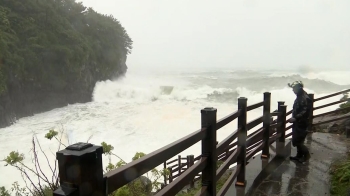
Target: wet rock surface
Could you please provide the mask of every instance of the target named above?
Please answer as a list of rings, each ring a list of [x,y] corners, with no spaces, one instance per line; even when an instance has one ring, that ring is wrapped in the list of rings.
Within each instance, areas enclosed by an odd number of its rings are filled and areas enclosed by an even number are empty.
[[[349,152],[350,146],[350,139],[346,139],[345,136],[341,136],[333,134],[323,133],[310,133],[305,142],[306,146],[310,149],[311,156],[310,160],[304,164],[286,159],[276,170],[260,183],[251,195],[258,196],[280,196],[285,195],[292,196],[311,195],[309,196],[318,195],[330,195],[330,185],[329,178],[330,180],[329,170],[332,163],[337,160],[344,158],[347,152]],[[293,147],[291,154],[296,155],[296,148]]]

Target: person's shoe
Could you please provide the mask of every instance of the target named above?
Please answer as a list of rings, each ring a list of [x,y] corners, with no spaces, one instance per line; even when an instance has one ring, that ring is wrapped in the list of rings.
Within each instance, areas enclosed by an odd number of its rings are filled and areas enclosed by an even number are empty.
[[[305,163],[311,158],[310,154],[309,153],[305,155],[298,159],[299,162],[304,164]]]
[[[295,155],[297,156],[290,156],[290,160],[298,160],[302,157],[299,155]]]

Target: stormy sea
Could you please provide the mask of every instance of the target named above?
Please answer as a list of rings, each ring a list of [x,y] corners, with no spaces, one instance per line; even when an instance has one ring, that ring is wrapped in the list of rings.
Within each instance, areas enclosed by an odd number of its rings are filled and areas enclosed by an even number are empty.
[[[287,106],[287,111],[291,109],[295,96],[287,84],[296,80],[302,80],[308,93],[315,93],[316,98],[334,92],[350,88],[350,72],[312,72],[304,73],[281,71],[231,70],[214,71],[210,70],[195,71],[163,72],[154,73],[140,72],[128,72],[125,77],[110,81],[97,82],[92,96],[94,101],[87,103],[69,105],[29,117],[18,119],[14,125],[0,129],[0,159],[4,158],[12,151],[17,151],[25,155],[25,163],[32,166],[32,136],[36,136],[52,165],[55,158],[55,153],[58,148],[58,141],[45,139],[45,135],[49,130],[64,131],[62,142],[67,145],[77,142],[89,142],[98,145],[105,142],[114,146],[113,152],[125,160],[130,161],[136,152],[149,153],[170,143],[200,128],[200,110],[206,107],[214,107],[218,109],[217,118],[219,119],[237,110],[237,97],[248,97],[248,105],[262,101],[264,92],[271,92],[272,100],[272,110],[276,110],[278,101],[284,101]],[[12,167],[5,167],[3,162],[0,166],[0,185],[9,188],[13,182],[17,181],[23,185],[20,173]],[[218,141],[222,140],[236,129],[238,122],[234,121],[218,131]],[[185,155],[192,154],[196,156],[200,153],[200,144],[198,143],[180,154]],[[248,113],[248,121],[262,115],[262,109],[257,109]],[[43,166],[44,172],[50,172],[45,157],[41,155],[39,159]],[[315,114],[336,109],[338,105],[319,110]],[[342,96],[340,95],[324,101],[328,102],[339,100]],[[104,166],[108,161],[107,155],[104,159]],[[112,161],[117,163],[118,159],[113,157]],[[316,106],[326,102],[317,102]]]

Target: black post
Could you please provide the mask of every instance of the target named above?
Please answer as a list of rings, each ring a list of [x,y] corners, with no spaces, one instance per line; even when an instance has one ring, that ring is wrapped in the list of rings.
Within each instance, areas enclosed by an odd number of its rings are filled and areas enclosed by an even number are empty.
[[[287,106],[283,105],[285,103],[283,102],[279,102],[278,108],[279,112],[279,116],[278,117],[277,122],[279,125],[277,128],[277,132],[278,134],[281,133],[281,135],[276,142],[276,155],[281,158],[286,159],[289,155],[290,157],[291,147],[290,142],[286,144],[285,142],[286,128]]]
[[[165,160],[164,165],[164,176],[163,174],[164,180],[164,186],[168,185],[167,184],[167,174],[166,176],[167,171],[166,173],[165,171],[167,168],[166,169],[167,165]]]
[[[281,113],[280,118],[281,126],[278,126],[279,130],[280,130],[281,136],[279,141],[281,142],[285,142],[286,138],[286,132],[287,116],[287,107],[286,105],[282,105],[280,106],[281,110]]]
[[[277,134],[281,133],[281,137],[279,138],[279,142],[285,142],[285,131],[283,131],[283,117],[284,119],[286,118],[285,115],[286,115],[285,106],[283,109],[282,105],[283,106],[285,102],[279,101],[278,104],[278,111],[279,115],[277,117]]]
[[[181,168],[182,170],[181,156],[182,155],[178,155],[178,172],[179,176],[180,176],[182,172]]]
[[[278,101],[278,109],[280,108],[280,106],[284,105],[285,102],[284,101]],[[279,110],[278,111],[279,111]]]
[[[191,168],[190,167],[194,165],[194,155],[188,155],[187,158],[187,169]],[[194,188],[194,180],[193,178],[190,182],[190,187],[193,188]]]
[[[239,128],[238,135],[237,147],[238,153],[237,162],[237,166],[239,165],[240,166],[240,170],[237,176],[236,184],[234,185],[239,186],[245,186],[246,184],[245,176],[246,170],[246,149],[247,129],[246,125],[247,123],[247,98],[242,98],[242,97],[238,99],[238,110],[240,110],[240,114],[238,117],[238,130]]]
[[[173,170],[171,166],[169,169],[168,167],[169,171],[169,182],[170,184],[173,180]]]
[[[346,125],[345,128],[346,134],[346,138],[350,138],[350,125]]]
[[[67,147],[67,148],[56,153],[56,157],[58,161],[60,183],[60,187],[54,191],[53,196],[86,196],[95,195],[100,196],[105,195],[105,190],[103,178],[103,174],[102,157],[103,149],[101,146],[97,146],[87,143],[77,143]]]
[[[310,99],[311,99],[311,103],[309,117],[309,132],[312,132],[313,130],[313,120],[314,104],[314,94],[308,94]]]
[[[211,196],[215,196],[216,194],[216,166],[217,162],[216,145],[216,120],[217,109],[213,108],[205,108],[201,110],[201,126],[202,128],[206,128],[206,135],[204,139],[202,141],[202,157],[207,157],[207,161],[208,161],[205,167],[202,172],[202,187],[205,186],[207,187],[206,195]]]
[[[265,92],[264,94],[264,98],[263,115],[263,130],[264,128],[263,135],[263,140],[264,144],[263,146],[261,158],[269,158],[270,154],[269,151],[269,136],[271,121],[270,122],[271,116],[270,108],[271,100],[271,93],[269,92]]]

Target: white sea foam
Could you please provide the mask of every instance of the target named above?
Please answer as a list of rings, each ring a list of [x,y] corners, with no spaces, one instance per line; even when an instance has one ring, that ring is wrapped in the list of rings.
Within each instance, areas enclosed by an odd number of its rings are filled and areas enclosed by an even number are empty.
[[[93,102],[82,104],[75,104],[43,113],[37,114],[33,116],[19,119],[17,123],[9,127],[0,129],[0,158],[4,158],[13,150],[26,154],[25,163],[31,164],[30,150],[31,146],[31,137],[36,133],[44,150],[49,156],[49,160],[54,160],[54,154],[57,150],[57,142],[45,139],[44,135],[51,129],[59,130],[62,126],[66,133],[63,139],[64,144],[86,141],[91,137],[90,143],[99,144],[104,141],[115,146],[114,152],[125,160],[129,161],[135,153],[140,151],[149,153],[174,141],[200,128],[200,110],[205,107],[210,106],[218,109],[218,119],[230,114],[237,109],[236,101],[237,97],[233,97],[229,102],[222,101],[219,96],[233,96],[236,91],[238,97],[248,97],[248,105],[262,101],[264,91],[270,91],[272,95],[272,110],[276,109],[278,101],[284,101],[290,111],[295,97],[290,88],[275,89],[263,88],[254,91],[244,86],[229,88],[226,81],[221,76],[228,73],[212,73],[205,72],[192,74],[200,77],[179,77],[175,74],[161,75],[143,75],[128,73],[127,77],[114,81],[103,81],[97,83],[93,93]],[[19,173],[13,167],[6,167],[1,163],[0,168],[0,186],[9,187],[15,180],[23,184]],[[312,78],[322,77],[329,80],[334,79],[339,83],[346,84],[349,80],[347,76],[341,72],[328,74],[325,72],[309,76]],[[235,121],[218,131],[218,141],[222,140],[236,129],[237,122]],[[201,147],[197,144],[180,154],[185,155],[191,154],[198,155]],[[262,115],[262,109],[256,109],[248,113],[248,121]],[[315,103],[316,106],[327,102],[339,100],[340,96]],[[161,86],[170,86],[174,89],[169,93],[162,92]],[[317,111],[318,113],[335,109],[337,105]],[[208,100],[208,95],[216,92],[218,97]],[[216,83],[203,83],[203,79],[209,75],[210,82]],[[46,166],[46,160],[41,156],[41,162]],[[308,87],[307,92],[312,93],[312,87]],[[44,167],[45,172],[50,172],[49,167]],[[109,160],[105,156],[104,165]],[[316,97],[324,96],[317,93]]]

